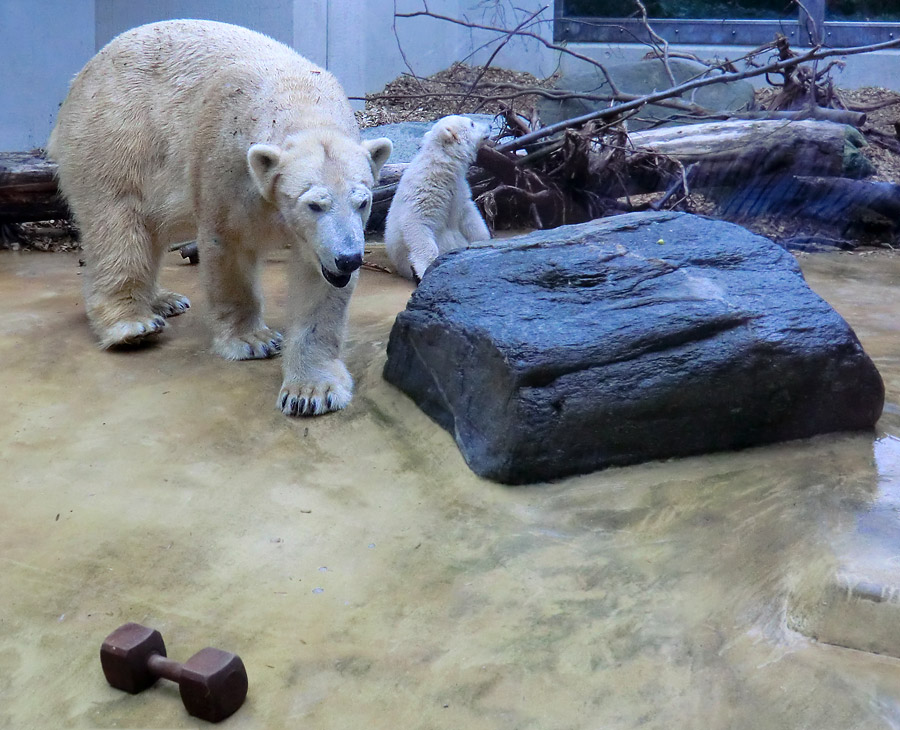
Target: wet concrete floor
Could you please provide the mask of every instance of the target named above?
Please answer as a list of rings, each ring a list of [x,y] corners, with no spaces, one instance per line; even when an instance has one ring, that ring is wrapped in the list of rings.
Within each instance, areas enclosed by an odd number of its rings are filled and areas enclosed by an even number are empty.
[[[97,652],[104,636],[126,620],[159,627],[177,660],[211,644],[240,653],[251,677],[249,698],[226,728],[656,729],[900,728],[900,607],[900,263],[900,258],[814,257],[801,260],[810,282],[853,326],[886,379],[887,405],[877,433],[845,434],[743,451],[613,470],[545,485],[511,488],[482,481],[469,472],[450,437],[380,377],[388,331],[411,289],[403,280],[366,270],[353,301],[346,360],[358,387],[348,411],[314,420],[288,420],[273,408],[281,377],[279,361],[229,363],[211,356],[199,272],[170,256],[162,282],[191,297],[194,304],[156,347],[129,353],[98,352],[84,319],[77,255],[2,252],[0,267],[0,728],[187,728],[205,725],[185,714],[174,687],[164,682],[136,697],[111,689],[101,675]],[[282,261],[267,268],[270,324],[282,326],[285,300]]]

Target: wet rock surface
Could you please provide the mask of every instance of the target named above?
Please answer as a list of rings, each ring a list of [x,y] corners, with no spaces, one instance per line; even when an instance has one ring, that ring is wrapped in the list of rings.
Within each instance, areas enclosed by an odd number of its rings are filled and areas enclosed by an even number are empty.
[[[476,474],[506,483],[531,483],[612,466],[807,437],[821,433],[872,428],[882,412],[884,388],[880,375],[846,322],[808,287],[793,257],[775,244],[732,224],[679,213],[646,213],[614,217],[453,252],[436,261],[392,328],[384,377],[412,397],[426,413],[453,434],[466,461]]]

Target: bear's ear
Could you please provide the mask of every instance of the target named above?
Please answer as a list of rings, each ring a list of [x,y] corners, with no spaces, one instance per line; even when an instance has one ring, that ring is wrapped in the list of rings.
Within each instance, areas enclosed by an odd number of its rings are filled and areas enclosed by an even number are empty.
[[[379,138],[372,140],[365,140],[361,143],[370,156],[372,170],[374,178],[377,182],[381,168],[387,161],[393,149],[393,145],[390,139],[386,138]]]
[[[460,137],[457,131],[449,126],[440,131],[439,140],[445,145],[457,145],[461,143]]]
[[[247,158],[250,173],[263,198],[270,202],[274,202],[274,189],[278,174],[277,170],[281,156],[281,150],[277,147],[264,144],[255,144],[248,149]]]

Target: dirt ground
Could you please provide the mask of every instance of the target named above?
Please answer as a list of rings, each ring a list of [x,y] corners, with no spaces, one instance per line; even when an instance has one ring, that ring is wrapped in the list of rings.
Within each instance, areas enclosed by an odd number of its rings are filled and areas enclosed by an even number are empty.
[[[208,308],[198,270],[168,256],[161,283],[192,298],[192,311],[176,318],[157,346],[128,352],[100,352],[86,324],[76,252],[46,256],[1,252],[0,274],[0,412],[0,440],[4,445],[0,483],[0,728],[195,728],[170,681],[132,697],[106,685],[97,655],[103,636],[127,620],[160,629],[176,661],[209,644],[241,654],[251,681],[246,704],[222,726],[234,730],[301,728],[324,730],[555,728],[755,730],[786,727],[847,730],[900,727],[900,591],[896,522],[900,504],[900,256],[873,264],[855,256],[816,255],[800,262],[810,285],[848,321],[883,376],[887,398],[879,429],[616,469],[539,485],[508,488],[477,478],[466,466],[450,435],[381,377],[391,325],[411,293],[410,281],[366,271],[351,301],[345,360],[356,382],[356,398],[342,414],[314,419],[287,419],[273,406],[281,379],[279,359],[230,363],[209,352]],[[281,329],[289,317],[286,251],[273,251],[262,271],[269,322]],[[63,250],[66,227],[39,225],[48,250]]]
[[[404,73],[379,92],[368,96],[363,110],[355,112],[362,128],[405,121],[429,121],[444,115],[458,113],[476,113],[499,114],[504,110],[504,103],[488,100],[483,92],[470,93],[474,84],[513,84],[521,88],[517,97],[509,102],[516,112],[532,121],[536,121],[535,102],[537,97],[527,93],[527,88],[551,83],[552,79],[539,79],[530,74],[492,67],[485,69],[458,63],[423,80]],[[837,96],[843,105],[850,109],[867,112],[867,122],[861,129],[870,144],[863,152],[876,168],[872,181],[900,182],[900,94],[877,86],[850,90],[838,89]],[[66,252],[80,249],[76,228],[68,221],[61,220],[19,224],[0,228],[0,248]],[[792,222],[770,216],[741,223],[758,233],[778,240]],[[858,247],[854,252],[863,255],[893,254],[898,247],[886,235],[875,235],[857,242]],[[695,194],[691,207],[692,212],[712,214],[714,206]],[[769,88],[757,91],[757,100],[762,102],[773,93]]]
[[[884,378],[887,400],[877,433],[838,434],[737,452],[643,464],[527,487],[509,488],[480,479],[467,468],[452,436],[382,378],[386,345],[396,313],[404,308],[413,286],[402,278],[366,270],[351,300],[345,360],[356,382],[356,398],[340,415],[288,420],[274,406],[281,378],[279,359],[231,363],[209,352],[208,308],[198,270],[167,256],[161,283],[193,300],[156,346],[129,352],[100,351],[86,325],[76,254],[35,255],[0,251],[0,443],[4,443],[0,471],[0,729],[212,728],[187,716],[171,681],[132,696],[107,686],[97,656],[103,637],[127,620],[160,629],[174,659],[183,660],[205,645],[239,653],[251,680],[246,704],[220,727],[234,730],[427,728],[431,730],[758,730],[762,729],[871,730],[900,726],[900,592],[896,525],[900,496],[900,256],[874,264],[853,256],[816,255],[801,262],[809,282],[851,325]],[[269,322],[280,329],[287,322],[287,255],[278,250],[262,270]]]
[[[384,89],[367,97],[364,110],[357,112],[357,120],[362,128],[406,121],[430,121],[445,115],[468,113],[498,114],[504,110],[504,104],[497,101],[483,101],[478,95],[468,93],[474,84],[496,84],[507,83],[525,87],[548,85],[553,79],[539,79],[529,73],[491,67],[486,69],[455,63],[450,67],[423,80],[405,74],[386,85]],[[531,119],[537,96],[522,91],[522,95],[510,102],[517,112]]]

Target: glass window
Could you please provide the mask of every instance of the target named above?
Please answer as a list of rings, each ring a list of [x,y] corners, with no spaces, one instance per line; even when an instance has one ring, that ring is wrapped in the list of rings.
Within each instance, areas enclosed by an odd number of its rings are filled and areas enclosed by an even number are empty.
[[[859,22],[900,21],[900,4],[895,0],[826,0],[825,11],[826,21],[854,21]],[[585,1],[585,6],[591,3]]]
[[[797,6],[792,2],[784,0],[646,0],[645,5],[649,17],[664,19],[778,19],[797,18]],[[632,0],[565,0],[565,14],[609,18],[624,18],[637,16],[636,5]]]
[[[776,34],[783,34],[793,46],[808,46],[820,40],[829,47],[845,47],[891,41],[900,36],[900,0],[804,0],[803,5],[809,12],[815,32],[810,32],[809,20],[793,0],[644,0],[654,31],[671,43],[704,44],[760,45],[772,41]],[[631,43],[647,42],[649,38],[634,0],[555,0],[554,37],[556,41]]]

